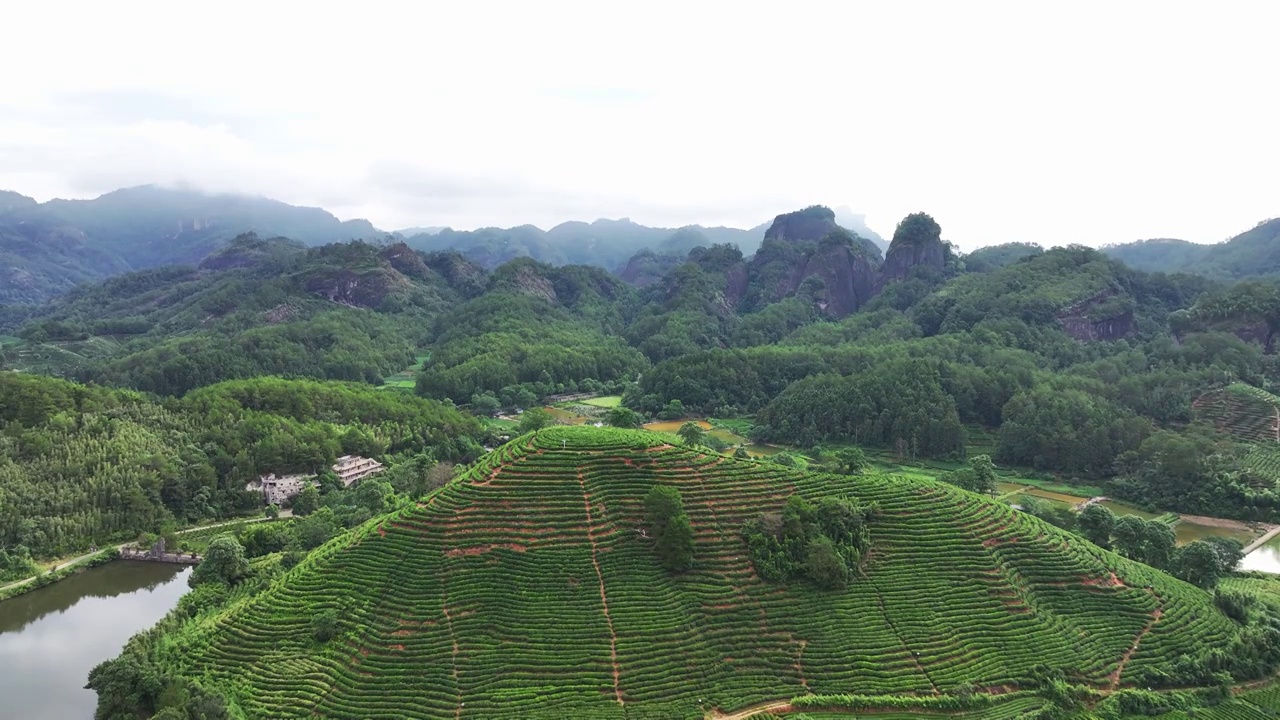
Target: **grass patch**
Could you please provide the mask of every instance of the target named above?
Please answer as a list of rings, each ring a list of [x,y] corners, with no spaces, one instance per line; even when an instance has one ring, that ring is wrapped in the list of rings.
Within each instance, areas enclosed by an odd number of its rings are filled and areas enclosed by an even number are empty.
[[[622,396],[605,396],[583,400],[579,401],[580,403],[608,409],[609,408],[615,408],[621,406],[622,400]]]

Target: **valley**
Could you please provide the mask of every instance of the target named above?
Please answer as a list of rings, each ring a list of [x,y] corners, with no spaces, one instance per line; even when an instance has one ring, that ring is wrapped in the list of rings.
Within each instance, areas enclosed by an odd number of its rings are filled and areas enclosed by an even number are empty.
[[[102,718],[209,712],[215,717],[581,717],[955,716],[1028,720],[1271,710],[1265,684],[1280,663],[1280,599],[1271,584],[1280,515],[1277,367],[1268,328],[1280,295],[1270,284],[1136,271],[1096,250],[1022,245],[959,253],[928,214],[906,216],[886,247],[838,223],[834,211],[814,205],[763,226],[754,254],[680,230],[613,269],[434,247],[421,251],[405,238],[329,243],[245,234],[214,238],[189,265],[160,265],[72,288],[47,301],[0,306],[0,480],[0,583],[13,595],[33,572],[89,551],[164,538],[205,558],[180,601],[90,673]],[[319,485],[268,509],[254,483],[267,474],[314,476]],[[327,470],[344,454],[376,459],[385,470],[346,489]],[[666,493],[670,521],[652,519],[655,489]],[[22,595],[38,599],[101,567]],[[1227,685],[1256,701],[1213,696]]]

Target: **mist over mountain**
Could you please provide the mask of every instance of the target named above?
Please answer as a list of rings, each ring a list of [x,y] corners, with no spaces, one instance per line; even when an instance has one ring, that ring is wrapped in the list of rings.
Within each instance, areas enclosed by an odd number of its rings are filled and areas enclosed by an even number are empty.
[[[98,281],[129,271],[169,265],[194,265],[241,233],[254,232],[263,237],[288,237],[308,247],[357,239],[384,242],[396,240],[423,252],[454,251],[489,270],[515,258],[525,257],[553,265],[583,264],[601,267],[645,285],[682,263],[693,248],[729,244],[750,258],[761,248],[769,222],[746,229],[692,225],[675,228],[650,227],[625,218],[564,222],[545,230],[533,225],[458,230],[436,226],[418,226],[387,233],[363,218],[343,221],[321,208],[296,206],[259,196],[206,193],[190,189],[148,185],[117,190],[90,200],[52,200],[41,203],[15,191],[0,191],[0,303],[39,303],[84,282]],[[1221,244],[1204,245],[1178,240],[1149,240],[1105,247],[1103,251],[1137,269],[1166,272],[1189,272],[1228,280],[1280,273],[1280,220],[1269,220]],[[848,231],[883,258],[890,244],[867,224],[865,215],[839,205],[822,234],[837,227]]]
[[[1159,272],[1185,272],[1223,279],[1238,279],[1272,275],[1280,272],[1280,217],[1259,222],[1255,227],[1220,243],[1203,244],[1177,239],[1152,239],[1104,247],[1103,251],[1136,269]]]
[[[409,247],[427,252],[457,250],[470,260],[490,269],[514,258],[527,257],[553,265],[584,264],[619,272],[633,255],[645,249],[683,259],[693,247],[732,243],[748,256],[760,248],[768,223],[748,229],[691,225],[679,228],[646,227],[627,218],[563,222],[547,230],[531,225],[463,230],[428,225],[387,232],[362,219],[343,221],[321,208],[301,207],[259,196],[206,193],[190,189],[147,185],[117,190],[90,200],[52,200],[42,203],[13,191],[0,191],[0,303],[37,303],[65,292],[79,283],[102,280],[129,271],[169,265],[194,265],[245,231],[264,237],[288,237],[308,247],[351,240],[403,240]],[[888,244],[865,225],[865,217],[842,206],[837,215],[844,227],[886,249]]]

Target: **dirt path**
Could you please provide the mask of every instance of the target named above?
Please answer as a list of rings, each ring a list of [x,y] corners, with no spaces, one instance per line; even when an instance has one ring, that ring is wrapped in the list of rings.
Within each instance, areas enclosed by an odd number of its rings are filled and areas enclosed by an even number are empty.
[[[1138,634],[1130,648],[1123,655],[1115,671],[1111,674],[1109,690],[1114,691],[1118,689],[1122,678],[1122,674],[1128,662],[1138,649],[1141,642],[1163,615],[1163,611],[1159,596],[1149,590],[1157,602],[1157,607],[1152,613],[1149,621]]]
[[[594,520],[591,508],[591,499],[582,473],[580,469],[577,476],[582,489],[587,520],[586,533],[592,552],[592,561],[598,580],[604,615],[610,636],[610,648],[616,701],[621,705],[625,704],[620,691],[620,669],[617,656],[617,640],[610,614],[603,575],[598,562],[598,550],[593,530]]]
[[[790,710],[790,701],[785,699],[780,701],[769,701],[753,705],[733,713],[724,713],[718,710],[712,710],[706,716],[706,720],[744,720],[755,715],[768,712],[781,711],[785,712]]]
[[[881,591],[873,583],[872,585],[883,616],[887,625],[898,640],[900,644],[909,655],[912,662],[922,675],[931,685],[934,695],[940,695],[939,688],[922,664],[920,663],[915,651],[911,650],[903,637],[889,616],[887,610]]]

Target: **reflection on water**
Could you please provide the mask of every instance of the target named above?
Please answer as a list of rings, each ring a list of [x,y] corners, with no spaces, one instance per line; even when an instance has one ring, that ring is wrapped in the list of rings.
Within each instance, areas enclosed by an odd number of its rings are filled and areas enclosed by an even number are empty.
[[[116,562],[84,572],[52,585],[0,603],[0,717],[40,720],[90,720],[97,701],[94,692],[84,689],[89,671],[100,662],[115,657],[130,636],[157,623],[187,590],[186,568],[173,564]]]
[[[1246,571],[1257,571],[1280,574],[1280,535],[1273,538],[1246,556],[1240,564],[1239,569]]]

